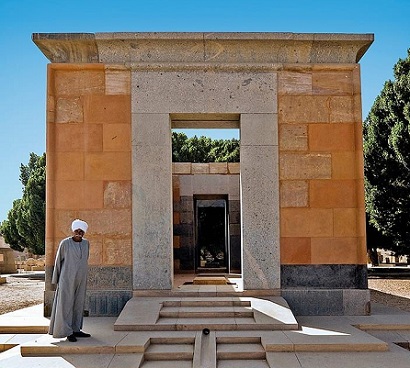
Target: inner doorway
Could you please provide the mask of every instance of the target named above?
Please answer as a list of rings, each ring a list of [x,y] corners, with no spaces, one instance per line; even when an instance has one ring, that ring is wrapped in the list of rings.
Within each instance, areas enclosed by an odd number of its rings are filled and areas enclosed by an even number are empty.
[[[212,198],[206,198],[206,196],[194,196],[195,216],[195,238],[196,242],[195,261],[197,273],[204,272],[213,272],[230,273],[230,268],[229,225],[229,216],[227,196],[219,196]]]

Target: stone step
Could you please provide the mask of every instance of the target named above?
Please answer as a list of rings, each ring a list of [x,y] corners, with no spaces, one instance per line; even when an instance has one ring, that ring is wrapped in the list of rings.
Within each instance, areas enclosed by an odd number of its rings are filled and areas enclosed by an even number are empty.
[[[163,360],[165,361],[144,361],[140,367],[141,368],[192,368],[192,362],[190,361],[169,361]],[[248,368],[253,366],[249,365]],[[257,367],[255,366],[255,368],[259,368]]]
[[[274,297],[272,300],[253,298],[209,297],[205,298],[198,297],[184,298],[169,298],[165,299],[156,297],[149,298],[133,298],[127,303],[114,325],[115,331],[153,331],[162,330],[169,331],[174,330],[185,331],[200,330],[207,328],[214,330],[273,330],[297,330],[299,326],[289,307],[283,298]]]
[[[175,300],[167,300],[163,302],[163,307],[251,307],[251,300],[235,300],[211,298],[203,298],[193,299],[185,298],[187,299]]]
[[[219,360],[217,364],[217,368],[266,368],[270,368],[270,367],[266,360]],[[159,365],[158,368],[160,368]]]
[[[208,307],[196,306],[194,307],[165,307],[160,310],[159,315],[160,318],[223,318],[236,317],[253,318],[253,310],[248,307]]]
[[[245,360],[249,359],[256,360],[266,360],[266,353],[261,343],[261,339],[257,337],[221,337],[217,339],[217,359],[222,360]]]
[[[171,344],[173,343],[165,344],[152,344],[147,348],[144,354],[144,360],[151,361],[165,360],[169,361],[174,360],[188,360],[192,361],[194,352],[194,348],[192,344]]]

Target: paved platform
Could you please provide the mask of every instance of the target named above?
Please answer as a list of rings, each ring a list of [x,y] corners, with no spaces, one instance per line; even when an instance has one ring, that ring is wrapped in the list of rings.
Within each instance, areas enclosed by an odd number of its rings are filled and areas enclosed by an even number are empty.
[[[370,316],[313,317],[309,316],[296,316],[300,328],[296,330],[236,330],[232,331],[212,330],[206,336],[201,330],[161,331],[119,331],[114,329],[117,317],[86,317],[84,330],[92,334],[91,338],[79,339],[75,344],[62,339],[55,339],[44,333],[48,326],[48,319],[42,316],[42,304],[0,316],[0,364],[1,368],[34,367],[42,368],[91,367],[111,368],[188,367],[236,367],[314,368],[321,367],[345,368],[354,367],[384,368],[388,367],[401,368],[410,367],[410,351],[396,344],[400,343],[407,348],[410,340],[410,313],[375,305]],[[28,332],[31,325],[32,333]]]

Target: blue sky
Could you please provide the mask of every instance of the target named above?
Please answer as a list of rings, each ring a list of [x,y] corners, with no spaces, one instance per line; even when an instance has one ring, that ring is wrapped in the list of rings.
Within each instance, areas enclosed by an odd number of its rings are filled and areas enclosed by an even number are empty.
[[[246,1],[217,0],[192,1],[186,0],[115,0],[0,0],[0,123],[1,129],[0,138],[0,221],[6,219],[14,199],[21,198],[22,188],[19,179],[19,166],[28,162],[30,151],[41,155],[45,150],[45,120],[46,66],[48,61],[31,40],[31,33],[108,32],[191,32],[283,32],[306,33],[374,33],[376,39],[361,61],[363,120],[367,115],[375,98],[380,92],[386,80],[393,78],[392,68],[399,58],[405,58],[410,47],[410,0],[310,0],[279,0],[250,0]],[[213,138],[222,138],[216,134]]]

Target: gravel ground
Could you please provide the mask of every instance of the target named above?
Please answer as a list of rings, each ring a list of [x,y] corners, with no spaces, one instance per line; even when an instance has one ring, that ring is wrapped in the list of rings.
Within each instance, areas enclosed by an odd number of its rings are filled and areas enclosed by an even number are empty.
[[[383,304],[389,306],[398,308],[410,312],[410,279],[395,279],[389,278],[385,279],[377,278],[372,278],[368,280],[369,289],[371,290],[371,302]]]
[[[7,283],[0,285],[0,314],[7,313],[19,309],[43,303],[43,295],[45,284],[43,280],[32,280],[27,278],[15,277],[7,277]],[[374,302],[402,309],[410,312],[410,280],[406,279],[385,279],[373,278],[369,280],[369,287],[371,290],[371,301]]]
[[[7,282],[3,284],[0,284],[0,314],[11,312],[23,308],[43,303],[45,282],[41,280],[35,280],[19,277],[6,277]]]

